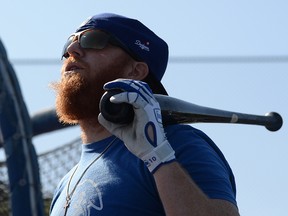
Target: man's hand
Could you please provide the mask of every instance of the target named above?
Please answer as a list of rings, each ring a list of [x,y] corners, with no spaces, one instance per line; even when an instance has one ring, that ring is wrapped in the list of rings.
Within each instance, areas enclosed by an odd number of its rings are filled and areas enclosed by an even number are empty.
[[[98,118],[100,123],[109,131],[116,136],[122,139],[127,148],[136,156],[144,161],[150,171],[151,172],[155,171],[157,167],[164,163],[169,162],[175,159],[174,151],[167,140],[165,134],[162,123],[161,109],[152,92],[148,85],[145,83],[140,81],[123,79],[120,79],[104,84],[104,90],[119,89],[125,91],[111,97],[110,101],[114,103],[120,103],[124,102],[132,105],[135,113],[133,122],[127,125],[116,124],[108,121],[100,113]]]

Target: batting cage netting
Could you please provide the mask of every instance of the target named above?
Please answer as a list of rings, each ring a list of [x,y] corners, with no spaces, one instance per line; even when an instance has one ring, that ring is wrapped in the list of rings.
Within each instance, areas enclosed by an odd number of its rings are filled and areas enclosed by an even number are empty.
[[[38,160],[40,172],[40,177],[41,181],[45,212],[44,211],[45,216],[49,214],[49,208],[54,191],[57,185],[63,176],[63,173],[65,173],[69,170],[79,161],[79,157],[81,150],[81,146],[80,144],[81,140],[77,138],[69,143],[65,144],[58,148],[52,150],[43,154],[38,155]],[[0,164],[0,216],[8,216],[11,212],[11,208],[9,198],[9,182],[6,165],[5,161],[1,161]]]

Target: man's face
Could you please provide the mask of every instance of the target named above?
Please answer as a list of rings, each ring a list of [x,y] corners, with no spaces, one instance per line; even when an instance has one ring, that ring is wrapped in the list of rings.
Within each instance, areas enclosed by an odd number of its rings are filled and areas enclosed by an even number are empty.
[[[82,49],[77,42],[73,42],[68,49],[69,57],[64,60],[61,72],[61,81],[53,84],[53,88],[55,89],[57,94],[56,99],[56,110],[61,122],[73,124],[78,123],[79,120],[90,119],[97,119],[99,112],[99,102],[104,92],[103,85],[107,82],[119,78],[125,78],[125,74],[132,69],[131,64],[132,58],[121,49],[110,45],[101,50],[89,49]]]

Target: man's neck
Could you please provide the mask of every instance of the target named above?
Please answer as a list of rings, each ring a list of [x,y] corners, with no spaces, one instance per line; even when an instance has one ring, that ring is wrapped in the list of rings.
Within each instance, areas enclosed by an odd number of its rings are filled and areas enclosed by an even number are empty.
[[[103,126],[99,124],[98,119],[83,119],[85,120],[80,120],[79,123],[82,133],[81,136],[83,144],[93,143],[94,142],[99,141],[108,137],[111,136],[110,132],[107,131]]]

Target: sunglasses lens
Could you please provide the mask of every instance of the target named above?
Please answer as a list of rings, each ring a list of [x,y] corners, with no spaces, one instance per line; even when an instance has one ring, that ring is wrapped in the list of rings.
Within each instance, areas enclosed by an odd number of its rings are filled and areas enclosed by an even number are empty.
[[[86,48],[101,49],[105,48],[109,41],[110,36],[107,34],[103,32],[99,31],[91,30],[93,31],[88,31],[83,33],[80,38],[80,45],[82,48]]]
[[[75,36],[73,35],[71,35],[68,39],[64,45],[62,53],[62,58],[65,57],[66,58],[67,53],[67,49],[71,43],[72,43]]]

